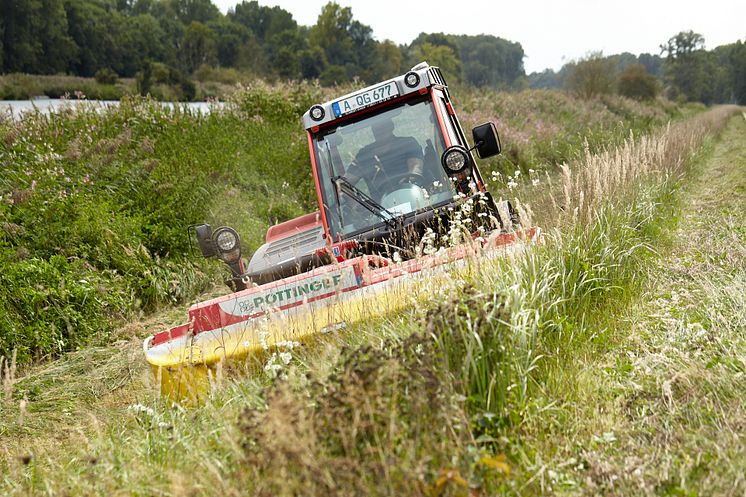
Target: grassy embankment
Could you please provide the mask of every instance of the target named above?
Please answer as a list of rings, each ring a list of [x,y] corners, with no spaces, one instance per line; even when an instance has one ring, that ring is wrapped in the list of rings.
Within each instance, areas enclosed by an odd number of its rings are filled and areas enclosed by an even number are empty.
[[[525,443],[523,435],[555,408],[544,394],[572,355],[595,352],[608,346],[599,312],[624,310],[640,287],[634,272],[648,260],[642,245],[652,241],[659,216],[656,200],[668,196],[671,174],[679,174],[686,158],[721,117],[675,128],[663,136],[626,143],[617,155],[585,156],[558,188],[541,187],[545,201],[541,211],[544,224],[561,228],[547,246],[511,260],[488,263],[454,276],[438,293],[443,302],[418,302],[426,311],[414,309],[401,315],[376,317],[341,335],[327,338],[311,349],[295,350],[287,380],[274,383],[259,367],[250,379],[228,384],[203,408],[188,412],[162,407],[144,385],[151,381],[148,372],[138,365],[136,346],[93,348],[73,354],[8,386],[2,434],[13,442],[6,445],[7,488],[20,492],[47,486],[102,493],[117,487],[144,494],[163,491],[175,493],[196,485],[207,493],[226,493],[240,483],[262,494],[302,492],[424,493],[463,492],[464,482],[490,489],[537,489],[539,472],[523,459],[537,442]],[[72,438],[59,447],[54,437],[61,433]],[[17,455],[35,455],[26,464],[12,459]],[[606,138],[625,136],[613,125]],[[510,479],[504,474],[507,467],[515,468]]]

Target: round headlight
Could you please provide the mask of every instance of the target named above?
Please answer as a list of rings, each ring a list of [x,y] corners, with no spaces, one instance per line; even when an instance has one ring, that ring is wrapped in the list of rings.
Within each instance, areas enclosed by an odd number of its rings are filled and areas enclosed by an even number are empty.
[[[469,163],[468,152],[460,146],[453,146],[445,151],[442,157],[442,164],[448,174],[456,174],[461,172],[466,169]]]
[[[419,83],[420,79],[419,75],[415,72],[410,72],[405,75],[404,80],[405,84],[409,87],[412,88],[416,87]]]
[[[310,110],[310,117],[315,121],[319,121],[323,119],[325,115],[325,111],[323,107],[320,105],[314,105]]]
[[[239,238],[237,232],[231,228],[223,227],[216,230],[214,237],[216,245],[221,252],[230,252],[236,249],[239,243]]]

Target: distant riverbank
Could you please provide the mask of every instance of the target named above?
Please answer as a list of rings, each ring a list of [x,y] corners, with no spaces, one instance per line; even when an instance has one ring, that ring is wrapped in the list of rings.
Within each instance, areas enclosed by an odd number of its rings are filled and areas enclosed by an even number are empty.
[[[19,119],[24,113],[37,111],[45,114],[66,109],[73,109],[82,106],[87,106],[99,109],[104,109],[111,106],[119,106],[119,100],[95,100],[65,99],[35,98],[37,99],[19,100],[8,100],[0,101],[0,116],[9,116],[14,119]],[[170,107],[178,106],[195,113],[208,113],[217,108],[221,108],[224,104],[220,102],[162,102],[163,105]]]
[[[134,78],[119,78],[114,75],[109,79],[88,78],[65,75],[41,75],[14,73],[0,75],[0,101],[28,101],[40,99],[49,99],[117,101],[126,96],[136,95],[140,93],[137,82]],[[218,79],[214,80],[208,78],[184,79],[178,81],[160,77],[151,80],[146,93],[156,100],[165,101],[188,101],[197,102],[215,99],[222,100],[235,91],[235,84],[249,78]],[[210,76],[213,72],[216,76],[224,76],[225,71],[202,72],[200,76]]]

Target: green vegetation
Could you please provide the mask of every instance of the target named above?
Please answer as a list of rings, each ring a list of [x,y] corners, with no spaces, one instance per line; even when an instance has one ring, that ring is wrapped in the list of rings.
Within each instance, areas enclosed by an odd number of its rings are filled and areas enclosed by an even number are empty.
[[[360,80],[374,82],[400,73],[424,59],[443,68],[450,77],[475,85],[505,89],[524,85],[523,50],[520,44],[492,36],[421,35],[408,46],[398,46],[389,40],[375,41],[371,28],[354,19],[350,8],[330,2],[321,9],[316,24],[309,27],[298,25],[291,13],[279,7],[260,6],[256,1],[240,1],[224,16],[210,0],[36,0],[25,2],[5,2],[0,9],[0,73],[60,74],[65,73],[88,77],[108,75],[108,82],[116,77],[137,78],[137,91],[143,95],[150,93],[159,98],[192,99],[215,95],[211,91],[197,92],[188,84],[197,71],[204,77],[212,69],[234,69],[244,82],[259,78],[281,80],[316,80],[326,86]],[[154,92],[152,72],[165,72],[167,76],[160,81],[162,87]],[[6,98],[20,94],[7,90],[0,95]],[[99,94],[90,90],[89,96]]]
[[[19,362],[72,350],[91,339],[102,341],[122,317],[191,299],[220,278],[202,262],[190,259],[186,226],[207,220],[219,225],[229,220],[244,234],[246,250],[257,248],[268,225],[313,210],[312,182],[305,144],[296,119],[314,100],[312,91],[274,90],[257,86],[238,95],[230,110],[201,117],[180,109],[169,110],[150,100],[123,100],[119,108],[102,111],[84,108],[74,112],[29,115],[22,122],[6,121],[1,123],[0,230],[0,355],[7,356],[16,348]]]
[[[618,147],[591,153],[578,149],[569,166],[539,185],[519,184],[522,199],[531,199],[523,211],[549,230],[545,244],[504,259],[478,261],[432,284],[429,294],[402,313],[372,317],[343,332],[327,335],[310,345],[289,350],[291,359],[278,376],[264,369],[265,356],[218,378],[207,405],[189,410],[170,407],[159,401],[152,375],[141,359],[139,339],[73,352],[45,368],[34,368],[19,377],[11,362],[3,368],[0,432],[6,452],[0,459],[5,493],[137,494],[272,495],[322,494],[413,495],[545,495],[551,493],[644,493],[668,495],[723,487],[743,457],[735,429],[726,447],[709,446],[703,473],[685,456],[715,425],[676,409],[666,426],[689,426],[683,420],[699,419],[703,431],[671,432],[675,436],[691,436],[665,467],[645,466],[641,481],[628,474],[629,455],[665,454],[662,441],[646,444],[666,406],[694,409],[695,415],[705,415],[688,385],[701,376],[685,367],[663,390],[644,362],[661,359],[661,349],[673,358],[680,354],[659,340],[679,335],[647,333],[645,348],[631,349],[641,339],[618,320],[637,324],[648,287],[657,285],[658,273],[652,272],[666,247],[677,212],[678,179],[685,177],[700,146],[726,123],[734,109],[720,109],[620,142]],[[738,339],[728,317],[739,319],[738,292],[727,291],[737,275],[738,252],[713,262],[725,272],[712,301],[719,303],[696,318],[709,329],[723,329],[719,340],[710,341],[693,327],[691,335],[709,353],[691,356],[703,370],[709,364],[736,380],[727,395],[714,373],[705,380],[704,398],[738,415],[742,365],[737,361]],[[234,119],[231,112],[260,116],[268,127],[272,114],[285,119],[294,113],[276,93],[259,91],[239,99],[233,111],[194,121],[212,133],[211,120]],[[120,331],[119,337],[139,336],[182,320],[180,310]],[[732,208],[729,201],[720,204],[734,227],[745,210]],[[737,166],[726,155],[718,165],[737,179]],[[631,413],[637,416],[629,436],[618,428]],[[720,243],[713,243],[704,258],[723,256]],[[186,128],[189,116],[164,115]],[[742,182],[733,182],[733,193],[743,200]],[[620,343],[641,355],[619,354]],[[742,122],[728,136],[742,138]],[[150,118],[150,123],[168,132],[168,125]],[[741,237],[740,231],[721,230],[722,235]],[[701,219],[704,227],[720,217]],[[244,213],[226,211],[235,220]],[[671,475],[680,468],[686,478]]]
[[[190,258],[186,227],[194,223],[229,224],[240,230],[246,254],[259,247],[268,226],[316,209],[305,137],[298,120],[309,105],[330,97],[319,89],[306,85],[268,87],[258,84],[238,91],[226,109],[202,117],[177,108],[172,111],[146,99],[124,99],[118,109],[66,111],[49,115],[33,114],[19,122],[5,121],[0,125],[0,158],[4,171],[0,179],[0,303],[0,356],[9,356],[15,348],[19,364],[37,358],[57,356],[91,342],[104,342],[121,320],[176,303],[188,302],[220,279],[221,265]],[[631,129],[640,134],[667,121],[677,110],[661,101],[643,105],[613,96],[604,101],[584,102],[560,93],[530,91],[514,94],[465,90],[462,94],[464,124],[469,127],[490,120],[497,121],[506,145],[504,157],[486,163],[484,173],[494,178],[497,195],[510,196],[501,179],[520,171],[534,180],[541,171],[551,172],[580,154],[585,145],[591,151],[625,139]]]
[[[224,16],[210,0],[35,0],[23,2],[7,2],[0,6],[0,74],[12,75],[11,80],[0,82],[0,99],[26,98],[43,94],[53,97],[79,91],[91,98],[118,98],[126,94],[139,93],[163,100],[197,100],[228,95],[236,82],[306,80],[329,86],[357,81],[372,83],[402,73],[423,59],[441,68],[449,82],[499,90],[518,90],[526,88],[568,89],[588,97],[616,93],[633,98],[650,99],[663,89],[667,98],[706,103],[746,103],[746,46],[741,40],[706,51],[702,36],[693,32],[680,32],[660,47],[665,56],[624,53],[605,57],[598,52],[568,63],[557,73],[551,70],[526,76],[523,66],[524,52],[520,43],[488,35],[469,36],[439,33],[421,33],[407,45],[397,45],[390,40],[376,41],[371,27],[354,19],[351,8],[330,2],[323,6],[313,27],[298,25],[291,13],[279,7],[262,6],[256,1],[241,0]],[[43,79],[34,79],[31,86],[14,82],[28,74],[43,75],[66,74],[97,79],[97,83],[58,78],[56,86]],[[136,86],[115,84],[119,77],[137,81]],[[637,65],[631,74],[627,67]]]
[[[557,74],[552,70],[531,74],[528,79],[530,87],[552,89],[565,88],[576,93],[591,96],[603,95],[617,92],[622,95],[642,100],[655,97],[661,89],[669,99],[709,104],[718,103],[746,103],[746,71],[746,44],[739,40],[735,43],[719,46],[709,51],[704,49],[704,36],[690,31],[678,33],[661,46],[661,52],[665,57],[647,54],[634,55],[629,53],[607,56],[599,52],[592,52],[579,60],[568,62]]]
[[[59,75],[49,76],[22,74],[13,73],[15,74],[0,75],[0,100],[26,100],[41,96],[46,96],[52,98],[70,98],[106,100],[118,100],[127,95],[136,94],[135,80],[131,79],[118,79],[114,82],[99,82],[92,78]]]

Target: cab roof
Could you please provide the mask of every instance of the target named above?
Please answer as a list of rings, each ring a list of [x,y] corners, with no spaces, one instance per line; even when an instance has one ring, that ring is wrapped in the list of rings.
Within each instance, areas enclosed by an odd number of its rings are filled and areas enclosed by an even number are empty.
[[[398,91],[398,97],[418,92],[423,89],[435,86],[448,87],[438,67],[432,66],[425,62],[421,62],[404,74],[388,80],[383,81],[323,103],[314,105],[303,114],[303,124],[307,130],[336,120],[344,116],[352,115],[374,105],[388,100],[388,98],[371,102],[358,107],[351,111],[340,114],[339,104],[353,97],[365,94],[370,91],[383,87],[391,83],[395,84]],[[409,86],[405,83],[405,79],[411,72],[418,75],[417,85]],[[310,112],[317,107],[321,107],[324,113],[320,119],[313,119]]]

